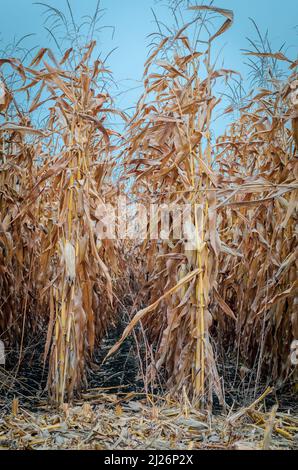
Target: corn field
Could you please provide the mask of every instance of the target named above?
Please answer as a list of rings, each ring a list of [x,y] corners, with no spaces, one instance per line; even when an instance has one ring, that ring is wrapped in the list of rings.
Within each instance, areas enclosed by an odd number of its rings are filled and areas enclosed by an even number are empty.
[[[287,79],[273,81],[273,87],[255,89],[222,134],[214,137],[212,123],[221,101],[217,83],[228,83],[237,72],[217,67],[213,59],[213,48],[234,22],[234,12],[210,6],[192,6],[193,20],[157,42],[144,66],[143,90],[132,117],[118,109],[105,86],[112,74],[103,61],[94,58],[95,40],[80,49],[68,48],[59,59],[49,48],[41,48],[29,64],[13,57],[0,59],[0,336],[7,347],[17,347],[21,365],[28,335],[44,336],[43,366],[47,365],[47,392],[52,403],[63,404],[78,396],[87,385],[86,370],[107,334],[124,316],[125,293],[132,292],[133,302],[127,309],[126,323],[121,337],[117,337],[105,360],[110,360],[129,335],[133,335],[139,353],[145,393],[162,385],[163,394],[205,409],[216,399],[223,405],[225,401],[225,381],[222,373],[223,351],[230,353],[236,371],[254,371],[255,384],[265,383],[278,387],[297,383],[297,368],[291,359],[291,346],[298,338],[297,221],[298,171],[298,63],[280,52],[254,53],[257,57],[281,61],[287,69]],[[120,195],[145,207],[187,207],[189,212],[183,238],[175,237],[177,219],[170,213],[168,237],[151,237],[152,226],[145,224],[142,242],[117,237],[101,237],[108,228],[103,207],[115,206]],[[198,32],[202,15],[217,14],[223,23],[205,42],[193,41],[193,27]],[[162,209],[154,214],[154,227],[159,232],[164,224]],[[116,116],[123,124],[124,132],[116,131],[112,121]],[[44,115],[41,125],[36,124],[37,109]],[[195,239],[193,246],[186,247],[184,237]],[[234,108],[225,108],[225,116],[232,115]],[[27,112],[20,104],[21,100],[27,102]],[[123,222],[119,217],[115,221],[117,228]]]

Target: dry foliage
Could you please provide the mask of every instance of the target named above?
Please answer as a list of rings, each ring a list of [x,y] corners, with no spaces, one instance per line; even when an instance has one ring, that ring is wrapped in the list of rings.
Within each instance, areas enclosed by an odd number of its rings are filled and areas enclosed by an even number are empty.
[[[44,362],[49,357],[48,387],[52,399],[61,403],[83,385],[85,361],[91,357],[96,341],[103,337],[117,314],[116,301],[121,295],[121,284],[128,282],[128,263],[137,263],[123,254],[127,249],[135,258],[143,256],[140,292],[136,299],[131,322],[109,354],[114,352],[139,321],[146,333],[149,361],[146,365],[146,378],[153,383],[159,374],[165,376],[168,390],[200,404],[211,403],[213,392],[223,401],[223,390],[217,367],[216,339],[220,335],[226,344],[233,342],[242,360],[250,367],[257,366],[258,379],[265,369],[274,380],[285,380],[293,371],[289,355],[291,341],[298,338],[297,303],[297,139],[297,64],[275,54],[276,59],[290,61],[288,83],[277,84],[274,90],[261,90],[241,112],[240,118],[213,144],[211,137],[212,116],[219,101],[214,90],[215,83],[222,77],[227,80],[234,72],[230,70],[216,70],[211,59],[211,44],[230,27],[233,21],[233,12],[213,7],[194,7],[193,10],[211,11],[225,17],[224,23],[199,52],[194,49],[188,31],[198,18],[184,26],[171,37],[164,37],[145,63],[144,92],[129,123],[123,158],[125,171],[121,178],[133,178],[132,196],[145,204],[190,204],[190,220],[195,228],[196,247],[187,251],[182,240],[176,240],[173,219],[168,240],[147,240],[140,246],[131,247],[131,241],[100,240],[103,214],[98,210],[98,203],[113,203],[122,186],[113,180],[115,140],[120,137],[107,123],[107,116],[117,113],[108,94],[94,91],[109,72],[101,62],[89,59],[96,44],[92,41],[85,49],[75,68],[69,59],[73,51],[68,49],[59,64],[49,49],[41,49],[28,68],[16,59],[0,59],[0,66],[10,66],[23,83],[17,90],[9,90],[3,78],[0,84],[0,112],[4,118],[0,127],[0,197],[1,203],[0,248],[0,330],[6,339],[21,344],[20,361],[26,332],[33,329],[38,334],[47,323]],[[35,128],[29,117],[40,106],[48,109],[46,130]],[[30,105],[29,114],[20,112],[15,96],[27,94]],[[160,210],[155,217],[156,227],[161,228],[163,214]]]
[[[297,143],[289,124],[291,120],[295,123],[297,108],[297,74],[293,74],[282,88],[274,92],[262,90],[255,96],[249,106],[242,110],[241,117],[217,143],[217,159],[222,179],[233,187],[232,197],[228,196],[223,202],[220,208],[220,236],[224,243],[233,251],[225,253],[220,260],[221,267],[219,281],[221,295],[237,314],[236,329],[218,316],[221,334],[228,338],[236,338],[242,359],[251,367],[255,366],[258,370],[258,379],[263,368],[274,381],[287,378],[292,368],[289,353],[292,341],[298,337],[297,297],[297,209],[298,183]]]
[[[50,54],[52,66],[45,59],[46,49],[41,49],[29,67],[24,67],[13,59],[7,61],[21,76],[24,85],[14,93],[32,93],[30,113],[46,101],[50,101],[46,132],[33,128],[27,118],[21,114],[16,123],[6,122],[1,126],[1,285],[1,330],[20,338],[22,344],[25,329],[37,326],[40,315],[48,324],[44,361],[50,353],[49,390],[53,400],[63,402],[65,396],[71,397],[74,389],[79,387],[83,381],[85,358],[92,354],[96,340],[101,338],[113,321],[116,309],[113,303],[113,285],[119,269],[118,254],[120,247],[110,240],[100,240],[102,214],[97,212],[98,202],[111,202],[118,191],[112,184],[113,160],[111,156],[112,146],[111,139],[117,133],[104,124],[107,115],[116,112],[111,106],[111,98],[105,93],[94,93],[95,86],[108,72],[99,61],[89,65],[89,58],[96,43],[91,42],[75,71],[64,66],[67,53],[60,63]],[[4,94],[4,113],[8,106]],[[33,90],[37,85],[39,90],[33,96]],[[32,143],[28,139],[28,135],[34,135]],[[37,68],[43,58],[43,67]]]

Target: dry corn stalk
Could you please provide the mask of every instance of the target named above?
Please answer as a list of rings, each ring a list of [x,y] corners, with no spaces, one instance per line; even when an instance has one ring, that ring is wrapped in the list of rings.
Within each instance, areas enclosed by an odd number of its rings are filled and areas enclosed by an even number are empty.
[[[213,391],[222,401],[222,393],[211,340],[210,331],[213,321],[209,306],[212,292],[217,289],[218,260],[221,248],[217,230],[216,195],[217,177],[212,168],[212,154],[210,128],[212,113],[218,101],[212,93],[212,87],[217,77],[228,77],[233,72],[228,70],[216,70],[210,65],[211,42],[229,27],[233,18],[232,12],[211,7],[196,8],[220,13],[228,19],[217,33],[209,38],[207,50],[203,53],[192,49],[191,40],[187,35],[187,24],[171,37],[164,38],[145,64],[144,93],[139,102],[129,129],[129,147],[126,154],[126,165],[136,178],[134,189],[138,197],[147,206],[152,203],[161,208],[164,203],[170,206],[188,204],[191,208],[190,220],[184,225],[184,237],[196,240],[192,248],[186,247],[182,240],[174,238],[175,220],[171,219],[169,240],[150,240],[148,225],[148,239],[143,248],[147,261],[146,269],[151,277],[146,285],[149,294],[145,301],[151,306],[137,313],[118,344],[113,348],[110,354],[116,350],[138,320],[142,319],[156,352],[147,374],[150,381],[154,380],[156,373],[165,368],[168,387],[176,393],[185,388],[195,402],[212,401]],[[162,227],[162,210],[156,213],[156,224],[160,231]],[[217,299],[227,312],[231,312],[217,293]],[[200,69],[205,64],[205,78],[200,78]],[[167,60],[157,61],[159,55],[167,56]],[[169,295],[161,295],[168,291]]]
[[[221,320],[221,315],[217,317],[220,324],[219,334],[228,340],[236,337],[236,342],[242,361],[257,371],[257,382],[264,371],[275,381],[281,381],[288,377],[293,369],[290,358],[291,342],[298,337],[297,297],[298,290],[297,277],[297,200],[298,179],[297,146],[295,135],[287,124],[293,116],[293,97],[291,93],[297,82],[297,72],[289,77],[288,82],[278,91],[261,90],[246,108],[242,110],[241,116],[238,122],[233,123],[229,131],[217,141],[218,151],[217,160],[223,180],[228,180],[233,186],[233,192],[223,194],[221,207],[220,226],[221,239],[232,250],[222,255],[219,283],[221,295],[237,314],[236,331],[233,324]]]
[[[82,59],[74,70],[64,65],[64,57],[59,65],[53,54],[49,54],[53,66],[44,59],[48,49],[41,49],[28,67],[22,67],[16,59],[6,60],[21,76],[24,82],[22,87],[13,93],[31,93],[39,85],[38,91],[31,100],[30,109],[31,114],[46,101],[51,101],[46,132],[35,129],[22,115],[21,122],[14,123],[7,121],[0,128],[2,142],[1,181],[2,195],[1,240],[4,246],[2,267],[5,272],[0,296],[9,312],[16,298],[21,305],[13,310],[17,319],[19,314],[23,318],[15,323],[14,333],[19,330],[23,341],[25,328],[29,327],[31,308],[42,312],[48,320],[48,330],[45,348],[45,361],[50,350],[50,367],[48,384],[51,396],[57,402],[62,402],[81,386],[84,376],[85,361],[92,354],[96,340],[102,337],[113,320],[113,279],[118,273],[118,245],[112,240],[101,240],[99,228],[101,217],[97,212],[98,203],[111,201],[116,193],[111,184],[112,161],[110,137],[118,134],[105,125],[107,115],[115,113],[108,94],[95,91],[96,87],[108,72],[98,60],[90,66],[90,56],[95,45],[92,41],[85,49]],[[2,320],[2,329],[9,328],[16,319],[6,314]],[[35,140],[30,146],[25,140],[31,134]],[[43,59],[43,66],[37,68]]]

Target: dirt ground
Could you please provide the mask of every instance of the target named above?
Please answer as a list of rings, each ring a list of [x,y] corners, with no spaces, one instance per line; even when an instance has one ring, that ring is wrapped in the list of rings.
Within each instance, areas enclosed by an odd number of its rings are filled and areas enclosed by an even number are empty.
[[[215,404],[211,412],[201,412],[193,409],[187,399],[182,398],[178,403],[166,396],[162,389],[145,394],[131,340],[125,343],[117,354],[102,365],[102,359],[115,340],[114,333],[105,339],[88,370],[86,386],[81,395],[73,400],[71,405],[65,404],[58,409],[49,405],[46,387],[47,369],[42,367],[43,340],[28,341],[24,358],[20,367],[16,367],[18,351],[11,350],[8,354],[8,364],[0,370],[0,449],[62,449],[135,450],[140,449],[157,450],[184,449],[298,449],[298,408],[297,397],[289,386],[278,393],[266,384],[260,384],[257,389],[251,385],[251,380],[235,380],[233,365],[227,362],[220,372],[225,378],[226,407]]]

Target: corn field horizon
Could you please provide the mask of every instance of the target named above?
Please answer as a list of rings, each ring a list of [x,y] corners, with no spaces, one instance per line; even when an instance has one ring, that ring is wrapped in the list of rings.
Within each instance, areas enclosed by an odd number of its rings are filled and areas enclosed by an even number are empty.
[[[89,36],[80,36],[78,26],[73,22],[70,47],[53,52],[46,44],[22,60],[15,55],[0,57],[0,339],[5,350],[16,352],[3,368],[18,376],[26,357],[29,340],[40,339],[42,346],[38,361],[46,379],[46,393],[51,404],[63,406],[84,395],[96,353],[101,352],[100,369],[111,364],[129,340],[136,361],[143,392],[148,397],[157,395],[197,410],[226,409],[229,384],[242,383],[251,400],[290,388],[294,401],[297,396],[298,330],[297,225],[298,175],[298,61],[296,56],[281,49],[271,51],[269,39],[260,37],[262,45],[250,42],[251,49],[243,51],[243,57],[250,62],[252,84],[251,91],[244,93],[239,72],[220,66],[213,50],[236,20],[231,10],[188,2],[185,7],[178,3],[175,27],[162,25],[156,17],[157,33],[152,34],[150,53],[144,65],[143,83],[138,102],[131,113],[118,109],[109,85],[114,79],[108,63],[95,55],[97,16],[90,17]],[[67,28],[68,23],[62,13],[48,5],[40,3],[44,11]],[[222,132],[214,132],[214,120],[231,121]],[[103,348],[107,337],[114,331],[108,350]],[[184,12],[192,18],[184,23]]]

